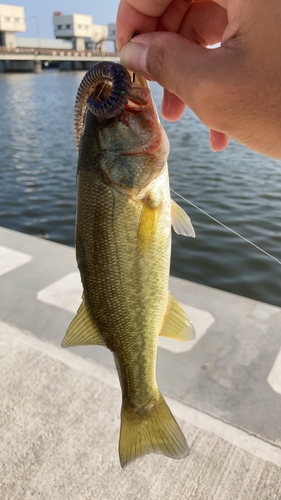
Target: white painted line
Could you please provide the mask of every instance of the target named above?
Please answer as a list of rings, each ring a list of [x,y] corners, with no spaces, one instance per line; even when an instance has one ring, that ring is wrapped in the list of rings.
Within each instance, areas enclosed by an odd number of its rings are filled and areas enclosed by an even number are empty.
[[[195,340],[188,342],[183,342],[168,338],[159,336],[158,345],[160,347],[175,353],[180,353],[190,351],[204,335],[210,327],[215,321],[213,315],[208,311],[181,303],[180,304],[183,309],[187,314],[194,325],[196,332],[196,336]]]
[[[37,293],[37,299],[48,304],[61,308],[73,313],[76,313],[79,306],[81,302],[82,292],[82,286],[79,272],[74,272],[67,275],[61,279],[53,283],[47,287],[43,289]]]
[[[173,414],[185,421],[192,424],[197,427],[214,434],[236,447],[244,450],[262,459],[275,464],[281,468],[281,450],[279,446],[275,446],[262,438],[243,429],[237,427],[219,418],[216,418],[193,407],[184,404],[180,401],[164,396]]]
[[[262,459],[275,464],[281,468],[281,450],[279,446],[274,446],[269,442],[218,418],[212,416],[173,398],[164,396],[175,416],[199,428],[203,429],[220,437],[234,446],[244,450]],[[94,361],[82,357],[69,351],[63,349],[49,341],[41,339],[29,332],[21,330],[14,326],[0,320],[0,340],[7,344],[15,346],[19,343],[23,344],[39,351],[52,358],[62,362],[70,367],[74,370],[78,370],[113,387],[118,388],[120,387],[117,374],[116,372]]]
[[[15,326],[0,320],[0,344],[2,342],[9,343],[10,346],[16,347],[18,343],[23,344],[31,348],[38,350],[43,353],[66,364],[73,369],[80,371],[96,378],[106,383],[112,387],[121,388],[116,370],[111,369],[98,363],[97,361],[93,361],[73,353],[72,352],[62,348],[50,341],[36,336],[32,333],[28,331],[22,330]]]
[[[270,386],[273,390],[276,393],[281,395],[281,348],[277,356],[273,366],[267,378],[267,381]]]
[[[23,265],[32,260],[32,256],[25,253],[14,250],[0,245],[0,276],[5,274]]]

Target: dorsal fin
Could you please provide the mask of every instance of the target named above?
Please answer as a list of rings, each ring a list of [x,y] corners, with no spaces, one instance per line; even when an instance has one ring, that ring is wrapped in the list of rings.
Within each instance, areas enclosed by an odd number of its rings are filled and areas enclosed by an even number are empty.
[[[92,344],[105,346],[104,342],[95,323],[87,309],[84,298],[78,310],[76,315],[70,324],[68,328],[65,336],[61,344],[63,348],[76,346],[81,345],[88,345]]]
[[[174,298],[171,292],[169,290],[168,302],[165,316],[160,334],[162,336],[182,341],[187,341],[194,340],[196,335],[194,326],[189,319],[187,315],[183,310],[180,305]]]
[[[195,232],[193,226],[189,217],[183,209],[173,200],[171,200],[171,221],[174,231],[178,234],[180,234],[186,236],[195,237]]]

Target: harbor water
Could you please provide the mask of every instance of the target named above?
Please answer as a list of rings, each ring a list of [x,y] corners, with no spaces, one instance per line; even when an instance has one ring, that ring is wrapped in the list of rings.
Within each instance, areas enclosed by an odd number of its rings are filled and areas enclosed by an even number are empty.
[[[0,175],[1,187],[0,210],[0,225],[12,229],[58,242],[67,245],[74,245],[76,164],[77,160],[73,128],[73,110],[76,91],[84,72],[61,72],[48,70],[39,74],[0,74]],[[174,124],[161,120],[170,141],[169,171],[171,188],[232,229],[281,260],[281,162],[261,156],[232,141],[225,152],[215,153],[210,150],[207,129],[190,110],[186,110],[183,118]],[[213,221],[188,203],[172,193],[172,197],[187,211],[195,228],[196,236],[195,240],[173,234],[171,275],[273,304],[281,306],[281,266],[277,262]],[[153,94],[160,115],[162,90],[157,84],[151,83]]]

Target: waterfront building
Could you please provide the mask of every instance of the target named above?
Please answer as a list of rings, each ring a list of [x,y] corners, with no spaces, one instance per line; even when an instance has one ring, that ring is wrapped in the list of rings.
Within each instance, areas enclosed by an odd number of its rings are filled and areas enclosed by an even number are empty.
[[[74,41],[75,48],[78,50],[93,49],[98,49],[102,51],[106,51],[106,46],[108,35],[108,31],[107,26],[101,25],[94,25],[92,21],[92,16],[79,14],[65,15],[61,12],[54,12],[53,17],[54,34],[56,38],[70,40]]]
[[[116,23],[109,23],[108,26],[108,40],[114,42],[114,50],[117,51],[116,42]]]
[[[7,5],[5,4],[0,4],[0,45],[9,48],[16,48],[16,43],[15,32],[26,32],[25,15],[24,8],[20,6]]]

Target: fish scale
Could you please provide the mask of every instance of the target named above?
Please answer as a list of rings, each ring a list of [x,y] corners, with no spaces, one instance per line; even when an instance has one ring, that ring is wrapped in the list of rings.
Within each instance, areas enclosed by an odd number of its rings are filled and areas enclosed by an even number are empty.
[[[169,256],[170,236],[167,244],[162,245],[163,237],[167,240],[166,232],[170,233],[170,219],[164,220],[168,213],[163,213],[163,222],[158,225],[159,238],[155,238],[155,242],[147,255],[140,256],[137,244],[137,231],[142,209],[141,204],[129,203],[126,197],[106,185],[101,189],[97,180],[90,182],[87,177],[79,182],[83,193],[81,204],[81,213],[77,221],[77,233],[76,237],[78,248],[80,248],[80,241],[88,241],[84,249],[87,265],[85,269],[82,263],[80,268],[86,299],[107,346],[120,360],[121,369],[129,374],[133,394],[140,389],[139,380],[155,381],[155,366],[143,359],[143,363],[135,365],[139,354],[148,349],[156,352],[157,342],[163,316],[163,310],[167,297],[163,296],[163,287],[168,282],[169,270]],[[83,223],[80,231],[80,216],[82,221],[86,219],[85,214],[91,212],[92,221],[99,220],[97,231],[88,217],[89,225]],[[88,233],[96,234],[97,238],[87,238]],[[122,354],[127,345],[126,360]],[[148,315],[152,305],[154,315]],[[113,265],[108,268],[109,260]],[[123,214],[126,209],[126,220]],[[80,263],[79,251],[77,257]],[[158,264],[155,265],[156,255]],[[103,227],[101,233],[99,227]],[[135,374],[137,366],[139,370]]]

